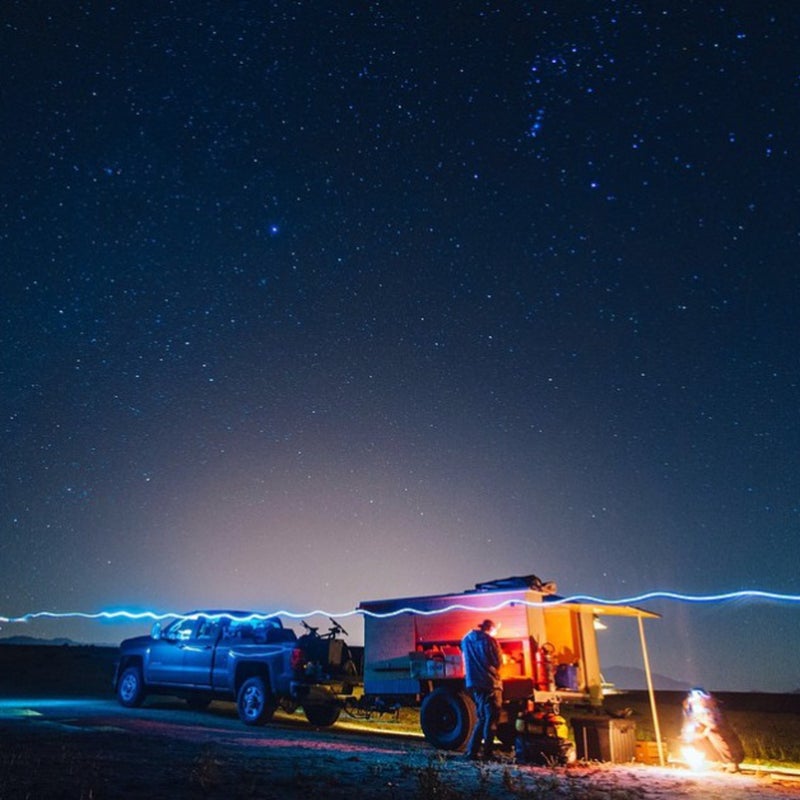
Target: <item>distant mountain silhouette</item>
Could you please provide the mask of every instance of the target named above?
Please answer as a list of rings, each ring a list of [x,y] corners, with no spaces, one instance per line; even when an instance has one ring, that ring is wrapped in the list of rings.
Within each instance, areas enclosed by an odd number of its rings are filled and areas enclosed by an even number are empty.
[[[643,669],[625,666],[613,666],[603,669],[603,676],[606,682],[613,684],[617,689],[642,690],[647,688],[646,676]],[[662,691],[686,691],[693,686],[689,683],[673,679],[656,673],[651,674],[654,689]]]
[[[6,637],[0,638],[0,646],[5,645],[31,645],[54,646],[83,646],[81,642],[76,642],[68,638],[41,639],[36,637],[21,635]]]

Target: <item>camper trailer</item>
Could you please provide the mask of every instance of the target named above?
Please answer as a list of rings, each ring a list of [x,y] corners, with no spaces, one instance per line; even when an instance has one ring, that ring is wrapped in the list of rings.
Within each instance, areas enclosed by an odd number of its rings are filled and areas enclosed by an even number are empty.
[[[466,690],[460,646],[463,636],[488,616],[498,624],[497,640],[502,650],[503,708],[497,735],[505,742],[513,742],[515,718],[532,704],[548,704],[557,708],[561,703],[601,706],[603,694],[601,668],[596,638],[596,624],[600,615],[606,614],[645,618],[658,616],[638,608],[567,601],[557,595],[555,585],[531,575],[476,584],[475,588],[461,593],[363,602],[358,606],[364,617],[364,691],[366,695],[420,701],[420,723],[426,739],[439,749],[456,750],[463,748],[475,720],[475,705]]]

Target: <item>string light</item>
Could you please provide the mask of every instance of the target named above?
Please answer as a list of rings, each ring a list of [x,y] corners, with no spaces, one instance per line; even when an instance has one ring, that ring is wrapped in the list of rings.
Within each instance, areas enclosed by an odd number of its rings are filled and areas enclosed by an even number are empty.
[[[318,616],[345,618],[360,615],[376,618],[386,618],[407,614],[431,616],[458,610],[482,612],[497,611],[509,606],[549,607],[579,603],[609,606],[627,606],[655,600],[664,600],[687,603],[719,603],[737,600],[761,600],[786,603],[800,603],[800,595],[796,595],[760,590],[742,590],[715,594],[696,595],[667,591],[653,591],[629,597],[614,599],[602,598],[589,595],[574,595],[567,597],[549,596],[547,600],[534,601],[517,598],[503,600],[491,606],[456,603],[437,609],[429,610],[407,606],[385,612],[379,612],[358,608],[345,611],[333,612],[317,609],[300,613],[282,609],[267,613],[255,612],[246,615],[232,614],[238,619],[249,621],[280,617],[295,619]],[[93,612],[65,612],[37,611],[14,617],[0,616],[0,624],[24,623],[42,619],[81,619],[93,621],[124,621],[128,622],[147,621],[156,622],[174,618],[194,619],[201,615],[205,617],[233,616],[226,612],[212,613],[207,612],[175,613],[148,611],[133,611],[122,609]]]

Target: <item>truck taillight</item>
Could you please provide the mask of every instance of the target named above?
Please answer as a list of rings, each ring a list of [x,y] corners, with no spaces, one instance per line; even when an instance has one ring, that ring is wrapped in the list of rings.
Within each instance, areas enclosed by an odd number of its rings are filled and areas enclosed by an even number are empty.
[[[305,665],[305,658],[303,650],[297,647],[292,650],[290,664],[293,671],[302,671]]]

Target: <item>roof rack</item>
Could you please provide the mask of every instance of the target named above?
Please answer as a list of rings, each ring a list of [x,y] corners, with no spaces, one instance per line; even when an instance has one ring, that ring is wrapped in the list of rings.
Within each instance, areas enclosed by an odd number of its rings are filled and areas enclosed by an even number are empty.
[[[543,581],[536,575],[531,574],[524,576],[513,576],[475,584],[475,591],[488,591],[529,589],[542,592],[546,594],[555,594],[558,589],[554,581]]]

